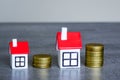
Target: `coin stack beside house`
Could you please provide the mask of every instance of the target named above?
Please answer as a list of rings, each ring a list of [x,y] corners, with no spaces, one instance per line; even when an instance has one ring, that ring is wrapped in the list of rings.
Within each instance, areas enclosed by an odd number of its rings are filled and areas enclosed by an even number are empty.
[[[51,65],[51,56],[47,54],[37,54],[33,56],[33,66],[37,68],[49,68]]]
[[[87,45],[86,43],[86,48],[85,61],[85,65],[88,67],[102,67],[103,66],[104,58],[104,45],[99,43],[88,43]]]

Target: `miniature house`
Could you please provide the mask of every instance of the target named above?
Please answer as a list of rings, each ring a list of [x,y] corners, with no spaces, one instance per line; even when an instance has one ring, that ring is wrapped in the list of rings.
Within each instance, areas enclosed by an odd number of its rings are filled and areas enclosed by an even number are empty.
[[[56,41],[56,48],[58,52],[58,63],[60,68],[80,68],[80,51],[82,47],[81,35],[80,32],[67,32],[67,28],[65,27],[63,27],[62,30],[62,32],[57,32]]]
[[[29,50],[29,46],[27,41],[17,41],[17,39],[13,39],[9,44],[9,52],[11,56],[11,65],[12,69],[24,69],[28,68],[28,58]]]

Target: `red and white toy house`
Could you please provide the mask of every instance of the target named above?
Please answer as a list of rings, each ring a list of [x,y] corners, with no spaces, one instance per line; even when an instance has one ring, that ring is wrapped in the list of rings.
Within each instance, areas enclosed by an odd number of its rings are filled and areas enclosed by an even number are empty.
[[[79,68],[80,66],[80,61],[81,63],[80,58],[80,51],[82,47],[82,41],[80,32],[67,32],[67,28],[65,27],[63,27],[62,30],[62,32],[57,32],[56,41],[56,46],[58,53],[58,63],[60,68]]]
[[[24,69],[28,68],[28,58],[29,50],[29,46],[27,41],[17,41],[17,39],[13,39],[9,44],[9,52],[11,55],[11,65],[12,69]]]

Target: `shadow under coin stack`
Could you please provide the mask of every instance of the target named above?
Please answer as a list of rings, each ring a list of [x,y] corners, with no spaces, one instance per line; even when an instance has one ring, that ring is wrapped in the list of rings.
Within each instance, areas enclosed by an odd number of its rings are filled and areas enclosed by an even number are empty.
[[[87,45],[86,43],[86,48],[85,61],[85,65],[88,67],[94,67],[92,68],[97,67],[102,67],[103,66],[104,58],[104,45],[99,43],[88,43]]]
[[[51,56],[47,54],[37,54],[33,56],[33,67],[40,68],[49,68],[51,65]]]

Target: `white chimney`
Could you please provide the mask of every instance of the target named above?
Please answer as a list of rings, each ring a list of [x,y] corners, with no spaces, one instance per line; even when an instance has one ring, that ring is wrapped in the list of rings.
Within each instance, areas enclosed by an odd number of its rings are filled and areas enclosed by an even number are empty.
[[[67,40],[67,27],[62,27],[61,38],[61,40]]]
[[[12,39],[13,47],[17,47],[17,39]]]

